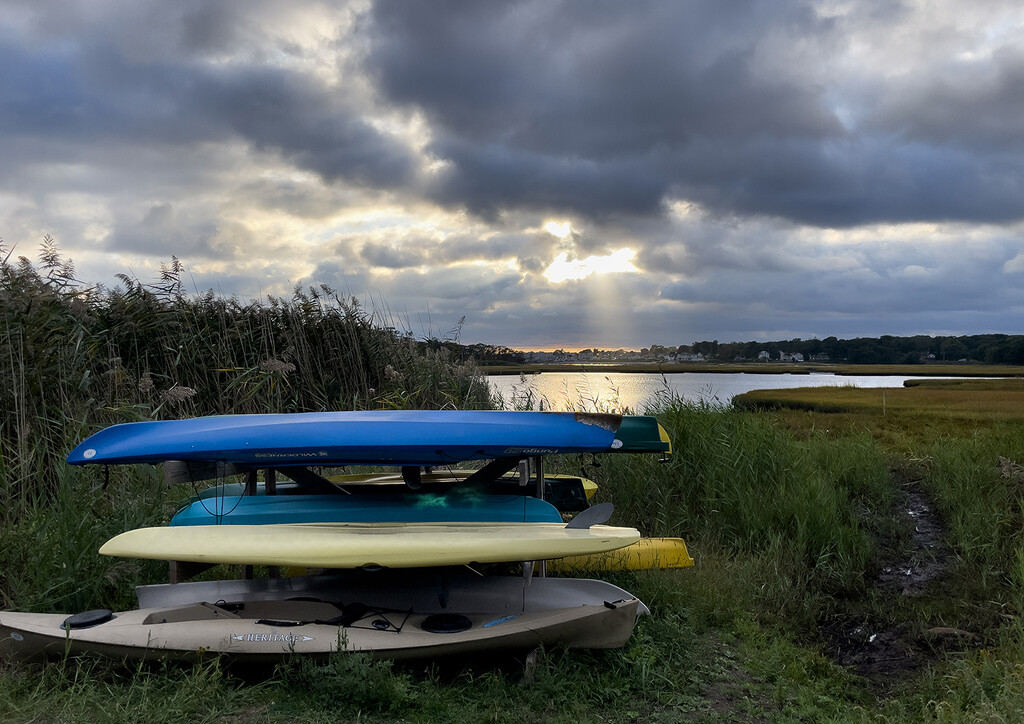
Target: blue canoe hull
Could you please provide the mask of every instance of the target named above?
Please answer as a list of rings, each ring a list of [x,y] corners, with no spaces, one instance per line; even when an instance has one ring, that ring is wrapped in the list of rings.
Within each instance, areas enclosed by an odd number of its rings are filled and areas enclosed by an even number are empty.
[[[670,452],[667,436],[653,417],[627,417],[601,414],[494,411],[379,410],[365,411],[254,415],[231,415],[114,425],[89,437],[68,454],[68,464],[158,463],[170,460],[195,461],[220,461],[256,467],[313,466],[356,464],[442,466],[466,461],[580,452]]]
[[[230,524],[248,525],[307,523],[396,523],[400,522],[417,523],[442,522],[561,523],[561,515],[553,505],[537,498],[515,495],[453,494],[442,495],[428,494],[361,494],[357,495],[307,495],[223,497],[206,497],[194,499],[175,514],[169,523],[174,526]]]

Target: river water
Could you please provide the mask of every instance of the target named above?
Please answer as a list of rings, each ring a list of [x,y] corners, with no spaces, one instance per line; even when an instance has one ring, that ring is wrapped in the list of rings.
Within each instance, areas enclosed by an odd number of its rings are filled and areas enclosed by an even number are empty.
[[[902,387],[905,380],[923,378],[910,376],[853,376],[822,373],[800,374],[726,373],[683,372],[679,373],[567,372],[545,372],[531,375],[496,375],[488,377],[492,391],[500,396],[506,409],[523,408],[528,400],[532,409],[557,410],[619,411],[626,407],[637,414],[658,401],[659,396],[674,394],[691,401],[706,401],[716,404],[729,404],[734,396],[754,390],[830,386],[852,386],[870,388],[887,388]]]

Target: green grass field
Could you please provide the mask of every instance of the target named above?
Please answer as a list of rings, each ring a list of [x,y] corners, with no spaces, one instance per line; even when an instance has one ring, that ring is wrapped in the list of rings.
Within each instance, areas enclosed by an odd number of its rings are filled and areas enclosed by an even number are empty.
[[[898,401],[874,404],[878,390],[831,390],[851,412],[822,412],[807,403],[835,403],[824,390],[781,391],[770,411],[672,403],[657,413],[673,438],[675,453],[667,463],[632,456],[612,457],[585,471],[600,482],[599,496],[618,505],[614,522],[635,525],[648,534],[686,537],[698,564],[686,571],[615,574],[613,581],[640,595],[652,609],[623,650],[602,652],[545,651],[527,683],[519,661],[394,667],[347,655],[323,665],[295,662],[255,676],[224,669],[216,661],[194,667],[126,667],[95,660],[71,660],[41,665],[5,664],[0,669],[0,719],[7,721],[126,721],[140,715],[155,721],[530,721],[933,721],[1018,720],[1024,713],[1024,634],[1018,619],[1024,599],[1024,468],[1024,419],[998,403],[987,417],[983,400],[1016,392],[980,384],[891,391]],[[112,530],[165,520],[175,503],[151,479],[125,478],[103,491],[89,478],[70,480],[50,509],[30,512],[18,533],[21,545],[5,534],[3,570],[27,569],[4,579],[5,605],[40,609],[130,605],[130,585],[163,577],[164,570],[99,559],[92,551]],[[933,541],[938,573],[910,592],[885,577],[887,566],[923,566],[907,501],[910,494],[923,494],[940,529]],[[578,473],[580,460],[566,457],[559,467]]]
[[[983,422],[992,422],[1024,419],[1024,378],[1008,379],[962,380],[919,380],[901,388],[869,389],[845,386],[754,391],[740,396],[736,404],[746,407],[754,407],[859,414],[867,416],[934,417],[947,421],[958,420],[977,420]]]

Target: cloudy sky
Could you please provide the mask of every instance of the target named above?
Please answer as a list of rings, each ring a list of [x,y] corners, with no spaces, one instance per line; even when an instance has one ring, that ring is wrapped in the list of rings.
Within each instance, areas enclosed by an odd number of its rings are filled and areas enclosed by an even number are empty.
[[[0,0],[0,238],[7,249],[34,259],[43,235],[54,236],[84,282],[113,285],[119,271],[150,282],[173,254],[183,262],[187,287],[246,298],[288,294],[295,284],[326,284],[361,300],[416,336],[443,336],[465,316],[460,339],[530,349],[686,344],[707,338],[725,341],[924,334],[1024,333],[1024,7],[1019,0],[733,0],[452,2],[258,0]]]

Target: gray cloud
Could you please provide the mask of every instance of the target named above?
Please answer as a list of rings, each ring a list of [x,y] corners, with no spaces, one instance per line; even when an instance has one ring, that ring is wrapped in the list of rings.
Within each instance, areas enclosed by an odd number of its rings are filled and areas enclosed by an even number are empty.
[[[368,124],[362,108],[318,76],[261,59],[253,61],[211,62],[210,54],[231,50],[244,34],[233,27],[244,7],[238,4],[216,10],[201,6],[177,12],[159,7],[157,18],[139,15],[142,5],[122,17],[116,5],[99,5],[107,11],[91,22],[92,35],[74,31],[63,24],[38,29],[39,37],[0,41],[5,62],[0,69],[0,83],[9,90],[0,106],[0,131],[15,137],[61,139],[104,144],[145,144],[191,146],[202,143],[244,142],[255,150],[279,154],[294,165],[320,174],[325,179],[381,186],[402,185],[413,171],[413,158],[402,142]],[[158,29],[142,24],[165,21]]]
[[[25,253],[46,233],[54,234],[83,273],[104,282],[127,264],[141,273],[175,254],[191,269],[196,286],[244,296],[287,292],[292,284],[325,282],[392,310],[414,329],[444,331],[467,314],[462,339],[526,346],[611,346],[784,336],[1021,332],[1024,210],[1024,15],[1015,1],[910,3],[743,0],[644,0],[623,4],[568,0],[412,3],[395,0],[263,0],[55,3],[0,0],[0,144],[0,235]],[[543,275],[560,254],[578,262],[629,249],[639,273],[599,273],[557,284]]]
[[[426,262],[428,258],[426,251],[422,247],[416,248],[412,245],[399,246],[392,244],[372,242],[367,242],[358,251],[359,256],[363,261],[372,266],[396,269],[401,269],[420,266]]]
[[[1011,283],[1001,283],[1002,266],[1013,254],[1005,245],[988,246],[972,252],[952,248],[878,242],[862,245],[835,270],[824,266],[812,272],[780,269],[715,268],[689,279],[669,283],[662,288],[662,297],[669,300],[731,307],[734,311],[746,306],[759,305],[781,317],[806,317],[823,314],[850,315],[879,322],[904,315],[911,310],[934,316],[956,311],[997,315],[1024,305],[1024,292]]]
[[[933,219],[1020,219],[1022,157],[1004,155],[966,155],[959,149],[979,134],[990,140],[1021,138],[1019,53],[1006,48],[996,51],[998,70],[981,90],[951,91],[937,79],[922,92],[902,93],[903,83],[894,84],[891,97],[861,126],[850,127],[839,117],[847,91],[827,71],[856,33],[869,33],[895,20],[916,25],[926,19],[869,5],[842,22],[819,15],[815,3],[644,2],[600,7],[580,2],[526,2],[495,5],[455,2],[443,6],[385,1],[373,5],[373,40],[367,63],[390,100],[420,109],[432,122],[435,134],[429,151],[452,164],[430,192],[436,200],[488,214],[511,206],[566,210],[600,219],[612,213],[655,214],[666,197],[679,194],[724,212],[776,216],[820,226],[847,226],[870,222]],[[885,96],[885,78],[867,78],[868,96]]]

